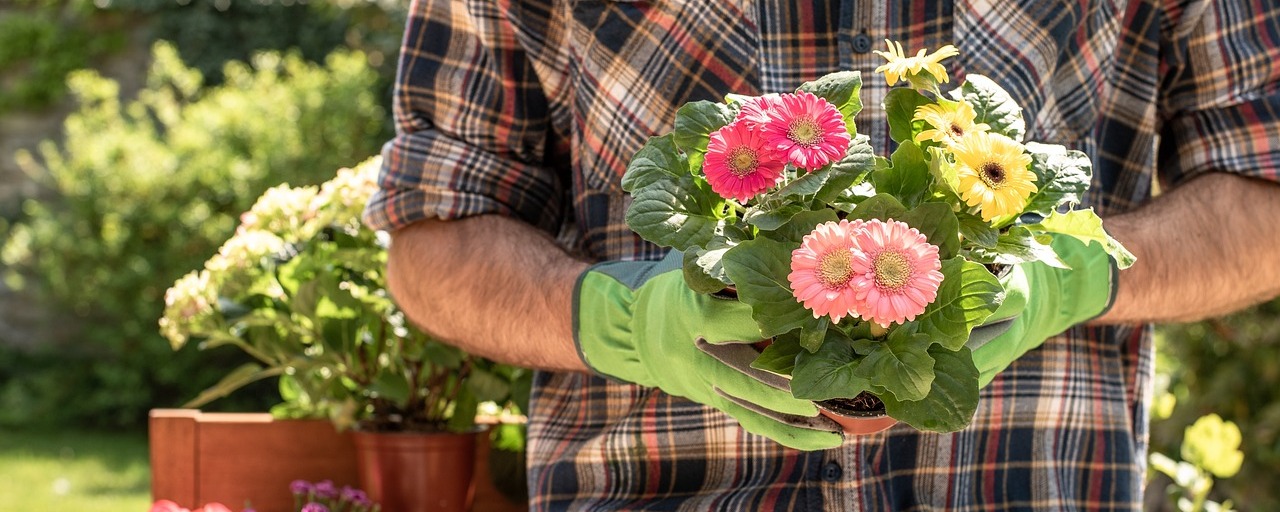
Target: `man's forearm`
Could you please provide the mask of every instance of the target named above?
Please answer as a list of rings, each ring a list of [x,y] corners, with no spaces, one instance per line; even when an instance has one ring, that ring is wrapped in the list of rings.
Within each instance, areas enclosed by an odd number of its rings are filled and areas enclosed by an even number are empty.
[[[1106,219],[1107,230],[1138,257],[1137,264],[1119,274],[1116,302],[1108,313],[1093,322],[1098,324],[1148,322],[1191,321],[1223,315],[1274,297],[1280,292],[1280,185],[1243,177],[1219,173],[1201,176],[1133,212]]]
[[[499,361],[540,369],[586,371],[573,342],[571,321],[573,288],[576,278],[588,265],[571,257],[542,232],[517,221],[493,214],[453,221],[428,220],[415,223],[394,233],[389,254],[388,277],[390,292],[411,320],[438,338],[472,353]]]

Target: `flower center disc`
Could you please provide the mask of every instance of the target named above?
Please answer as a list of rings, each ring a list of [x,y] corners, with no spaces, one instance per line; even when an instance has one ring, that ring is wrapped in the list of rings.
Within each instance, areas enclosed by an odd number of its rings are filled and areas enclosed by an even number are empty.
[[[906,257],[896,252],[886,251],[878,255],[873,262],[876,284],[881,287],[896,290],[902,288],[908,281],[911,276],[911,267]]]
[[[748,175],[755,171],[758,163],[756,153],[751,149],[744,146],[740,146],[733,151],[728,160],[730,172],[736,176],[743,177]]]
[[[821,134],[818,125],[814,120],[807,118],[798,118],[793,121],[790,126],[788,132],[788,138],[798,144],[805,146],[813,146],[819,143]]]
[[[853,271],[851,263],[851,253],[847,250],[838,250],[824,256],[818,265],[817,274],[820,281],[829,288],[838,288],[848,283],[851,279],[853,275]]]
[[[954,123],[950,124],[950,130],[951,134],[958,138],[964,136],[964,131],[961,127]]]
[[[1006,176],[1005,170],[1001,164],[996,162],[987,162],[982,165],[979,170],[979,174],[984,182],[989,186],[993,188],[998,188],[1004,183]]]

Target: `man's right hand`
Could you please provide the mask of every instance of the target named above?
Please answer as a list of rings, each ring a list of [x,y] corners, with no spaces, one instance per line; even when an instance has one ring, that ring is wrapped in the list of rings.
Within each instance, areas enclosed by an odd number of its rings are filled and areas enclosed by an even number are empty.
[[[579,277],[574,295],[574,338],[584,362],[595,372],[624,381],[651,387],[713,407],[735,418],[747,432],[765,436],[794,449],[817,450],[839,446],[843,439],[839,425],[819,415],[813,402],[792,398],[786,379],[749,367],[757,353],[750,344],[760,340],[760,333],[748,306],[737,301],[692,292],[683,280],[680,252],[674,251],[660,262],[609,262],[590,267]]]

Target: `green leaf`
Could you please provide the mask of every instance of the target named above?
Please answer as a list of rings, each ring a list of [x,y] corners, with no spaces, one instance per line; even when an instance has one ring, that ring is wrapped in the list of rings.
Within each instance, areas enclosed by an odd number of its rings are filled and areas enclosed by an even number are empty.
[[[696,247],[683,254],[683,273],[686,282],[691,289],[699,293],[713,293],[733,285],[724,270],[722,262],[723,256],[728,250],[747,239],[748,235],[735,225],[731,225],[722,220],[716,231],[715,237],[707,244],[706,248]]]
[[[800,344],[805,350],[811,352],[817,351],[822,344],[826,336],[826,332],[830,326],[830,322],[829,317],[823,316],[816,321],[813,325],[809,325],[801,327]]]
[[[803,211],[792,217],[790,221],[773,231],[762,231],[761,235],[780,242],[789,242],[799,245],[805,236],[813,232],[817,225],[827,222],[838,222],[838,216],[834,210],[824,208],[819,210]]]
[[[773,202],[749,207],[743,217],[743,221],[762,230],[776,230],[785,224],[796,215],[804,211],[804,207],[793,203]]]
[[[919,430],[935,432],[952,432],[960,430],[970,425],[979,400],[978,372],[969,349],[965,347],[953,352],[936,345],[928,351],[934,362],[934,379],[926,396],[918,401],[902,401],[887,393],[877,395],[884,403],[887,414]]]
[[[896,142],[911,141],[918,132],[913,128],[915,112],[918,107],[933,103],[930,99],[915,90],[910,88],[893,88],[886,94],[884,101],[884,106],[889,128],[890,138]]]
[[[632,158],[622,179],[621,185],[624,190],[634,194],[639,190],[659,181],[671,181],[690,174],[690,167],[686,156],[679,151],[675,144],[673,135],[669,134],[659,137],[652,137],[647,142]]]
[[[857,370],[864,358],[855,353],[853,342],[835,329],[830,329],[827,338],[818,351],[812,353],[802,350],[798,354],[792,374],[791,386],[793,396],[798,399],[815,400],[825,400],[835,398],[851,398],[871,388],[871,383],[867,378],[857,375]]]
[[[744,242],[726,253],[723,262],[726,272],[737,288],[740,300],[752,307],[752,315],[759,325],[764,337],[776,336],[798,328],[814,325],[817,321],[809,310],[803,307],[793,294],[787,278],[790,272],[791,252],[799,245],[783,243],[766,238],[760,238]]]
[[[703,194],[694,186],[692,175],[678,180],[655,181],[634,192],[634,199],[626,215],[626,222],[630,228],[647,240],[659,245],[673,247],[684,252],[695,246],[705,246],[714,235],[719,220],[705,200],[700,201],[699,196]]]
[[[878,170],[872,173],[872,179],[878,193],[893,195],[909,208],[918,204],[928,193],[931,177],[928,165],[924,159],[924,152],[913,142],[907,141],[900,144],[898,148],[891,157],[892,167],[888,169]]]
[[[876,346],[855,371],[855,376],[867,379],[870,383],[887,391],[900,401],[915,401],[925,398],[934,379],[934,361],[928,352],[931,341],[928,335],[917,332],[907,324],[891,331],[887,339]]]
[[[938,289],[936,298],[916,320],[921,333],[929,335],[933,341],[951,350],[964,346],[973,328],[985,321],[999,306],[1003,298],[1003,289],[997,279],[980,264],[966,261],[962,258],[952,258],[943,262],[941,270],[944,278]]]
[[[427,341],[422,343],[421,349],[423,361],[427,361],[434,365],[442,366],[451,369],[457,369],[461,367],[465,356],[458,348],[442,343],[435,341]]]
[[[898,218],[906,214],[907,210],[896,198],[888,194],[880,193],[859,203],[857,207],[846,218],[853,219],[868,220],[873,219],[885,220]]]
[[[1017,141],[1022,141],[1025,133],[1025,123],[1022,116],[1022,109],[1012,97],[994,81],[984,75],[968,74],[965,82],[959,90],[959,95],[974,108],[976,114],[975,123],[986,123],[992,131],[1005,135]]]
[[[705,153],[709,139],[709,134],[730,123],[734,117],[727,106],[723,104],[702,100],[688,103],[678,109],[674,124],[673,139],[674,145],[688,153]]]
[[[754,368],[786,376],[791,375],[798,355],[804,350],[800,344],[798,335],[793,332],[775,337],[773,343],[764,349],[751,365]]]
[[[829,169],[825,171],[828,175],[822,186],[816,193],[816,199],[823,203],[830,203],[843,194],[847,189],[863,182],[876,167],[876,157],[867,135],[857,134],[854,138],[844,158],[832,164]]]
[[[266,378],[281,375],[284,371],[284,367],[277,367],[265,368],[255,363],[247,363],[234,369],[212,386],[204,390],[196,397],[181,406],[185,408],[198,408],[214,400],[225,396],[253,382]]]
[[[1092,175],[1091,162],[1087,155],[1079,151],[1069,150],[1059,145],[1051,145],[1030,142],[1025,145],[1032,158],[1031,169],[1037,178],[1036,184],[1037,190],[1029,198],[1029,202],[1024,212],[1048,216],[1063,204],[1077,204],[1091,183]]]
[[[901,221],[916,229],[926,236],[929,243],[938,246],[941,259],[948,259],[956,255],[960,245],[958,220],[950,205],[937,202],[925,202],[895,220]]]
[[[1013,226],[1005,233],[999,236],[995,249],[987,249],[979,247],[971,250],[971,259],[984,263],[1014,265],[1026,262],[1041,261],[1053,267],[1065,269],[1071,268],[1063,262],[1048,244],[1040,240],[1028,228],[1021,226]]]
[[[410,386],[408,380],[404,374],[398,371],[392,370],[383,370],[378,373],[368,389],[380,397],[402,406],[408,403],[410,396]]]
[[[508,381],[496,375],[477,366],[473,366],[470,373],[466,379],[466,384],[479,402],[493,401],[498,402],[504,402],[510,394],[510,386]]]
[[[959,224],[959,231],[964,238],[982,247],[993,249],[998,245],[999,231],[988,222],[983,220],[979,216],[964,212],[956,213]]]
[[[825,99],[834,105],[844,117],[847,130],[852,136],[857,133],[854,118],[861,110],[863,106],[860,96],[860,91],[862,84],[860,72],[856,71],[845,71],[828,74],[816,80],[802,84],[797,90],[808,92]]]
[[[448,420],[447,427],[450,431],[459,433],[468,432],[475,428],[475,418],[478,405],[479,402],[468,386],[462,386],[454,403],[454,408],[451,415]]]
[[[1039,223],[1026,226],[1029,230],[1071,236],[1087,244],[1094,242],[1101,244],[1106,252],[1117,261],[1118,267],[1122,269],[1127,268],[1136,261],[1136,257],[1113,238],[1107,234],[1102,225],[1102,220],[1090,209],[1074,210],[1064,214],[1055,211]]]

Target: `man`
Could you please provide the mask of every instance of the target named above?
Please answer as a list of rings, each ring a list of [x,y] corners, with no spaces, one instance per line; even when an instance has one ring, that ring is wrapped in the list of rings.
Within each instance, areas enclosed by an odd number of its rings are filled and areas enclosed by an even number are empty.
[[[394,232],[389,267],[392,291],[411,318],[436,335],[475,353],[539,369],[531,408],[529,455],[532,506],[539,510],[628,508],[874,510],[1132,509],[1140,505],[1152,360],[1149,322],[1206,318],[1274,297],[1280,289],[1280,190],[1273,183],[1280,165],[1280,10],[1275,3],[1135,0],[1067,2],[870,2],[549,0],[533,2],[417,0],[410,10],[395,103],[399,135],[386,146],[381,192],[369,203],[367,222]],[[922,433],[901,425],[879,434],[845,438],[793,421],[810,407],[736,382],[742,393],[760,393],[779,415],[746,409],[715,392],[723,369],[688,348],[703,329],[735,330],[703,302],[682,308],[687,297],[641,292],[642,281],[626,281],[636,294],[618,302],[626,318],[575,317],[582,300],[610,300],[607,266],[588,271],[588,261],[659,260],[664,251],[631,234],[622,219],[629,200],[618,185],[629,157],[651,135],[669,130],[677,108],[687,101],[791,90],[805,81],[839,69],[864,71],[863,103],[879,106],[887,90],[883,80],[869,72],[884,61],[870,52],[872,40],[899,40],[909,49],[958,45],[963,56],[948,62],[953,77],[976,72],[994,78],[1025,107],[1029,140],[1065,144],[1088,153],[1095,163],[1094,186],[1086,202],[1105,215],[1109,231],[1139,257],[1137,265],[1119,274],[1113,301],[1064,297],[1057,306],[1075,322],[1104,315],[1049,339],[1017,360],[985,389],[971,428],[954,434]],[[879,108],[866,108],[857,123],[882,155],[890,142]],[[1101,278],[1079,288],[1107,297],[1113,283]],[[1155,176],[1167,193],[1152,199]]]

